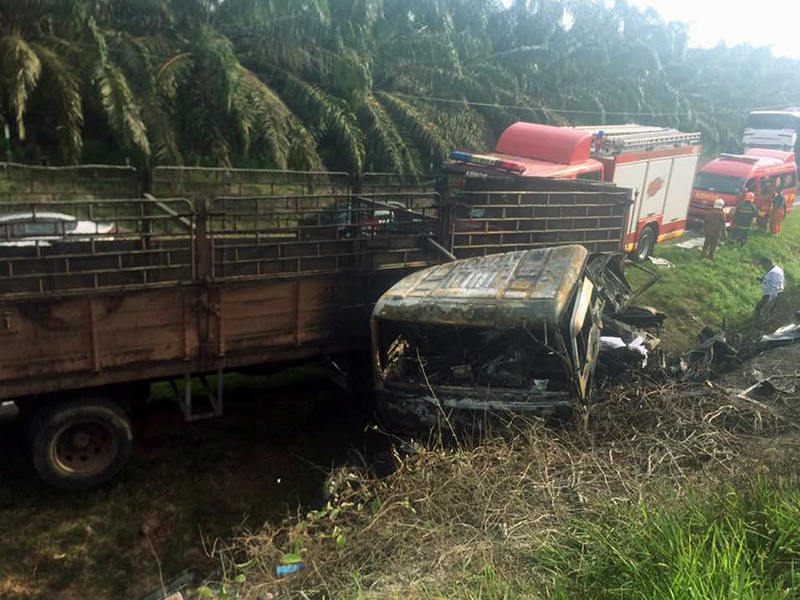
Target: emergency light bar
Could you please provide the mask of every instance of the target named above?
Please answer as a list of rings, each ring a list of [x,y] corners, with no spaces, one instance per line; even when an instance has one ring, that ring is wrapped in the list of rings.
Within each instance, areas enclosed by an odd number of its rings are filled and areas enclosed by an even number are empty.
[[[754,156],[737,155],[733,154],[723,153],[720,154],[720,158],[742,162],[752,163],[756,163],[764,157]]]
[[[524,172],[526,168],[523,164],[488,155],[473,154],[468,152],[458,151],[453,151],[450,156],[451,160],[457,162],[497,168],[509,171],[520,173]]]

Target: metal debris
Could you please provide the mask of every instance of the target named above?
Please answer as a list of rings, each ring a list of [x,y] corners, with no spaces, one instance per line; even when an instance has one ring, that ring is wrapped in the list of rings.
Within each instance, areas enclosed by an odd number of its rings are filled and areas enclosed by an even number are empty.
[[[686,240],[682,242],[675,244],[676,247],[684,249],[689,249],[700,248],[704,244],[705,238],[702,236]]]
[[[673,268],[675,265],[666,259],[652,256],[650,256],[649,259],[654,265],[664,268]]]
[[[203,580],[202,574],[198,568],[194,567],[190,567],[182,572],[177,576],[154,591],[138,600],[183,600],[184,596],[183,592],[195,588],[201,584]]]

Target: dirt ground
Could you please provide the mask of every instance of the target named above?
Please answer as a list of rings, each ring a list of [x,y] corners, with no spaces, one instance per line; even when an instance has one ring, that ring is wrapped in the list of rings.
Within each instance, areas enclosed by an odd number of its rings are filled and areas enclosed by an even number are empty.
[[[238,381],[229,392],[225,417],[186,424],[178,410],[160,401],[136,424],[136,446],[133,460],[116,481],[90,493],[69,493],[49,489],[34,476],[18,428],[8,424],[0,428],[0,598],[8,600],[95,598],[109,597],[134,600],[189,567],[197,566],[206,574],[218,567],[211,550],[237,533],[285,516],[288,512],[303,511],[322,502],[322,485],[332,466],[340,463],[365,444],[365,415],[348,403],[346,395],[325,381],[276,390],[264,388],[257,377]]]

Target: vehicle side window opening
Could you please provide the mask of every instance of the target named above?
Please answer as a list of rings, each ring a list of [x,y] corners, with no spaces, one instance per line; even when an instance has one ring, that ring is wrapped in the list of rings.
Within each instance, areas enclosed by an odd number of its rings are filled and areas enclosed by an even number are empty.
[[[787,189],[792,188],[796,186],[796,173],[786,173],[783,177],[783,184],[782,189]]]
[[[768,177],[763,177],[760,179],[761,195],[771,195],[773,188],[773,184],[772,180]]]
[[[577,178],[583,180],[598,181],[602,181],[602,169],[580,173],[577,176]]]
[[[571,391],[572,385],[564,357],[557,348],[561,345],[551,331],[547,337],[544,327],[531,330],[521,327],[511,329],[483,328],[419,324],[381,319],[378,323],[379,356],[381,377],[388,386],[394,383],[411,383],[426,386],[473,386],[477,387],[531,389],[534,380],[548,379],[548,391]]]
[[[487,217],[487,208],[484,206],[473,206],[465,204],[457,204],[455,207],[455,217],[461,219],[481,219]]]
[[[36,236],[47,236],[60,235],[63,230],[60,223],[53,221],[34,221],[30,222],[12,224],[12,231],[15,237]]]
[[[747,192],[751,192],[755,194],[757,190],[757,180],[755,179],[748,179],[744,187],[745,191]]]
[[[577,291],[571,306],[572,317],[569,326],[569,334],[571,341],[573,355],[574,367],[577,371],[581,370],[587,361],[593,358],[590,346],[593,342],[592,337],[592,331],[594,324],[592,312],[597,298],[597,293],[594,285],[588,278],[584,278],[582,285]]]

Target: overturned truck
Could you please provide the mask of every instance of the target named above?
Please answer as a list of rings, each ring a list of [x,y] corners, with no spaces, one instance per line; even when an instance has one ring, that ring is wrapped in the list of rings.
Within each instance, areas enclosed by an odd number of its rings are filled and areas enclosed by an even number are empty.
[[[557,247],[520,251],[461,260],[421,270],[399,281],[376,302],[372,319],[372,341],[376,391],[382,412],[391,422],[409,425],[431,425],[444,418],[490,412],[510,411],[552,415],[568,410],[574,402],[587,400],[592,394],[604,313],[619,314],[631,293],[621,269],[622,255],[592,255],[580,244]]]

